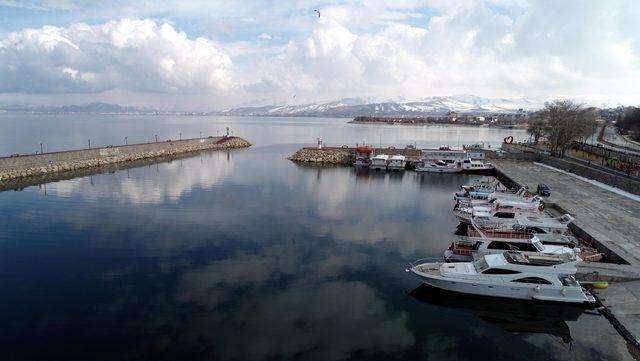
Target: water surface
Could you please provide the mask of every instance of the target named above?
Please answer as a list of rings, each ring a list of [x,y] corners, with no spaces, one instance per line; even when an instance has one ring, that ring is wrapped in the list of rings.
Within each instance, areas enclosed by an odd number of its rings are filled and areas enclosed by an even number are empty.
[[[227,126],[256,145],[252,148],[234,151],[206,152],[185,159],[51,183],[0,193],[0,346],[6,359],[123,360],[272,360],[422,359],[437,360],[489,359],[502,360],[605,360],[632,359],[625,343],[605,318],[574,308],[455,296],[421,286],[419,280],[404,272],[407,262],[422,257],[441,257],[456,228],[452,195],[459,185],[473,179],[470,175],[378,174],[346,167],[317,167],[296,165],[284,158],[321,135],[329,144],[351,144],[364,140],[399,146],[415,142],[420,147],[483,141],[496,145],[507,135],[525,138],[523,132],[461,127],[406,127],[345,124],[345,119],[285,119],[251,118],[13,115],[0,115],[2,153],[27,152],[41,135],[52,148],[78,143],[91,136],[97,144],[113,144],[124,135],[141,140],[156,128],[159,135],[212,133]]]

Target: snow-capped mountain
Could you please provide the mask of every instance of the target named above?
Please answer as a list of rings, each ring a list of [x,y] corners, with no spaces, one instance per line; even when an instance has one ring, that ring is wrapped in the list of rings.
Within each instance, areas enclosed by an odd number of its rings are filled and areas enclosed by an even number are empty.
[[[400,101],[370,102],[357,98],[349,98],[330,102],[294,105],[250,107],[234,108],[220,113],[228,115],[283,116],[316,116],[339,117],[370,116],[405,116],[442,115],[452,111],[463,113],[514,113],[521,109],[527,111],[536,110],[544,107],[543,102],[536,101],[528,98],[486,98],[470,95],[456,95],[454,96],[434,96],[414,101]]]

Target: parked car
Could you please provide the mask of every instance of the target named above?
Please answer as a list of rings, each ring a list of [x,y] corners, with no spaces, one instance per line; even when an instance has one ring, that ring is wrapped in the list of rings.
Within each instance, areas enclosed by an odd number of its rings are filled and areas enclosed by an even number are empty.
[[[546,197],[550,196],[550,188],[545,184],[538,184],[537,187],[536,193],[541,196],[546,196]]]

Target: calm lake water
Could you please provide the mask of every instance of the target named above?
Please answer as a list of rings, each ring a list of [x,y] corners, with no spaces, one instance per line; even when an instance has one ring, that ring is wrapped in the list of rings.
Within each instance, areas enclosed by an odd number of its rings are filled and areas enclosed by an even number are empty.
[[[523,140],[523,131],[462,127],[412,127],[346,124],[345,119],[23,115],[0,113],[0,154],[34,152],[42,141],[46,151],[82,147],[90,137],[95,146],[141,141],[183,137],[213,134],[229,125],[234,133],[255,143],[250,149],[202,153],[189,158],[35,186],[0,193],[0,348],[6,360],[277,360],[418,359],[441,360],[632,360],[626,344],[605,318],[573,307],[522,303],[451,295],[421,286],[419,280],[404,271],[408,261],[424,257],[441,257],[455,230],[452,193],[474,177],[464,175],[372,174],[347,167],[316,167],[296,165],[284,158],[321,135],[327,144],[336,145],[365,141],[400,146],[413,142],[420,147],[485,142],[496,146],[507,134]]]

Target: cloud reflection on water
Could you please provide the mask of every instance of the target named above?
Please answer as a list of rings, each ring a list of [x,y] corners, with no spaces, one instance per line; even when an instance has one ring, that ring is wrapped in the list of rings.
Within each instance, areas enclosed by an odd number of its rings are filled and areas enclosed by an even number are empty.
[[[69,293],[70,302],[80,299],[85,292],[109,292],[109,296],[93,304],[77,304],[81,310],[93,306],[98,320],[71,313],[55,326],[70,332],[72,321],[90,328],[122,330],[128,337],[144,339],[127,350],[133,354],[187,350],[205,358],[228,359],[288,359],[307,358],[331,360],[377,356],[447,359],[491,355],[504,342],[512,343],[509,356],[521,350],[548,356],[548,335],[532,338],[509,334],[492,324],[477,320],[456,308],[434,308],[426,304],[411,305],[404,293],[420,283],[402,271],[407,261],[424,256],[440,256],[458,224],[452,214],[452,191],[471,178],[463,175],[375,174],[357,173],[350,167],[325,168],[303,167],[283,160],[282,151],[267,152],[247,150],[226,156],[196,157],[150,167],[133,169],[128,179],[125,171],[108,174],[83,179],[60,197],[36,198],[46,204],[39,208],[17,202],[16,211],[8,216],[15,221],[25,214],[34,234],[52,234],[37,242],[28,238],[21,246],[47,250],[47,261],[71,262],[73,290],[63,289],[54,292]],[[585,335],[582,349],[605,349],[597,341]],[[59,270],[39,265],[39,274],[57,278]],[[8,239],[27,234],[7,223]],[[563,358],[567,351],[559,347],[557,358]],[[91,280],[77,287],[73,280]],[[129,181],[134,187],[122,186]]]
[[[111,175],[104,174],[55,182],[47,185],[49,194],[61,197],[67,197],[78,196],[88,200],[96,201],[104,198],[116,199],[133,204],[159,204],[165,202],[178,202],[180,198],[190,195],[192,190],[197,187],[204,188],[211,188],[230,176],[234,171],[233,152],[229,151],[218,151],[216,152],[204,152],[195,158],[174,160],[144,167],[118,171],[115,176],[120,178],[119,182],[103,181],[104,178]],[[201,164],[193,161],[197,159]]]

